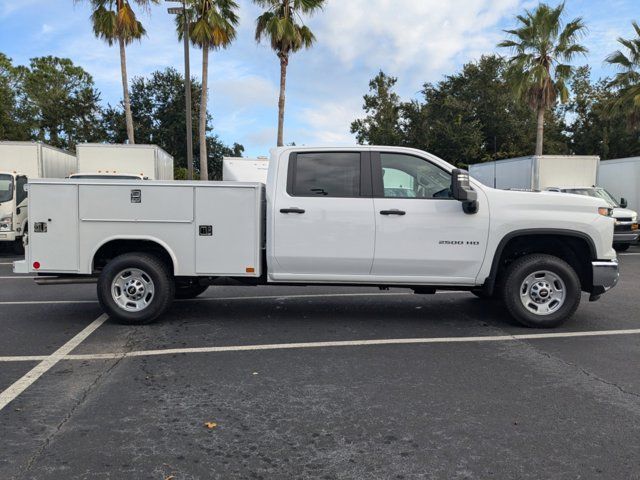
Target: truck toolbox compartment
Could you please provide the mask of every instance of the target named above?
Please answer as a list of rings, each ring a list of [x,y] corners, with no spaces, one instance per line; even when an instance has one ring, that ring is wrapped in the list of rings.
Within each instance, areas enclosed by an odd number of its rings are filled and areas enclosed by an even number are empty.
[[[192,188],[188,186],[151,185],[140,183],[134,183],[130,185],[79,185],[79,194],[80,219],[85,222],[95,221],[110,222],[149,222],[172,223],[188,223],[193,221],[193,201]]]
[[[257,185],[251,188],[217,187],[219,188],[196,187],[196,223],[195,227],[196,273],[203,275],[215,273],[227,276],[259,276],[261,268],[260,250],[261,240],[261,217],[262,187]]]
[[[31,183],[29,192],[30,198],[29,223],[32,227],[29,233],[30,260],[41,265],[39,271],[76,272],[79,268],[79,245],[78,224],[77,185],[60,183],[53,184]]]

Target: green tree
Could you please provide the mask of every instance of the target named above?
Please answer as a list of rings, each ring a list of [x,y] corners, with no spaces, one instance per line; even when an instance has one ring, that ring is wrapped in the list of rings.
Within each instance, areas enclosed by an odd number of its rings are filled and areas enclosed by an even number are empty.
[[[601,79],[595,82],[590,81],[591,73],[590,68],[586,66],[577,69],[571,82],[572,97],[567,106],[567,112],[573,120],[568,129],[570,134],[571,148],[572,153],[579,154],[598,155],[603,159],[628,157],[640,155],[640,135],[627,127],[628,113],[623,110],[609,108],[619,98],[617,90],[610,88],[611,79]]]
[[[21,78],[22,102],[25,116],[30,118],[31,139],[47,142],[57,147],[73,149],[78,142],[102,140],[100,96],[94,85],[92,77],[80,67],[76,66],[68,59],[47,56],[31,59],[29,67],[18,67]]]
[[[511,49],[513,55],[509,61],[508,79],[517,97],[527,102],[536,113],[537,126],[535,155],[543,155],[543,146],[545,113],[556,106],[558,97],[562,103],[568,102],[569,94],[567,84],[574,68],[569,64],[577,54],[585,54],[588,50],[578,42],[587,28],[581,18],[576,18],[564,25],[561,18],[566,4],[562,3],[554,8],[541,2],[536,9],[516,17],[519,23],[517,28],[504,31],[512,37],[502,42],[497,46]]]
[[[509,92],[505,75],[507,63],[503,58],[493,56],[484,56],[478,61],[465,64],[460,72],[447,76],[441,82],[425,84],[421,92],[422,98],[403,103],[393,89],[397,80],[380,72],[370,83],[371,92],[365,96],[364,108],[367,116],[352,123],[352,131],[361,143],[401,145],[426,150],[461,165],[491,160],[527,155],[535,138],[535,122],[528,107],[520,102]],[[557,109],[547,111],[547,150],[553,153],[568,153],[568,140],[565,133],[564,112]]]
[[[400,98],[393,90],[397,82],[397,78],[388,76],[381,71],[369,82],[370,93],[364,96],[363,109],[367,115],[363,118],[355,120],[351,125],[351,133],[356,135],[357,141],[362,144],[389,145],[393,146],[402,144],[402,134],[399,123],[400,119],[401,103]]]
[[[0,52],[0,140],[28,140],[30,136],[29,126],[21,111],[19,102],[20,76],[17,69],[13,66],[11,59]]]
[[[176,178],[186,178],[187,158],[186,160],[185,115],[184,77],[174,68],[153,72],[148,78],[134,76],[131,86],[131,105],[136,137],[143,143],[156,144],[174,156],[176,171]],[[209,179],[221,179],[222,156],[241,156],[244,148],[236,143],[232,148],[225,145],[212,133],[211,119],[208,115],[206,135],[207,157]],[[127,138],[125,115],[122,108],[108,107],[105,113],[105,120],[108,142],[119,143]],[[198,99],[201,93],[201,83],[192,80],[192,108],[193,120],[199,119],[200,109]],[[195,155],[201,157],[199,150],[201,144],[199,137],[195,147]],[[194,165],[195,172],[199,172],[199,165]]]
[[[239,20],[236,13],[238,6],[234,0],[189,0],[189,7],[187,11],[189,30],[189,36],[192,43],[202,49],[202,82],[199,123],[200,153],[200,171],[201,179],[208,180],[207,145],[206,139],[207,119],[207,101],[208,85],[209,51],[228,47],[236,37],[236,27]],[[184,17],[180,15],[176,19],[176,23],[179,37],[182,41],[184,34]]]
[[[619,50],[613,53],[607,57],[606,62],[619,68],[620,71],[609,85],[619,90],[617,97],[612,103],[613,110],[617,110],[622,112],[626,115],[629,128],[636,129],[640,126],[640,26],[635,20],[632,24],[636,34],[636,38],[629,39],[619,38],[618,42],[627,50],[626,54]]]
[[[264,38],[270,42],[271,47],[276,53],[280,61],[280,90],[278,108],[278,129],[277,146],[284,146],[284,123],[287,71],[290,55],[304,48],[309,48],[313,45],[315,38],[311,30],[305,25],[300,23],[301,15],[306,14],[311,14],[323,8],[326,0],[253,0],[256,4],[267,9],[257,19],[255,38],[259,42]]]
[[[135,40],[139,40],[147,33],[130,5],[134,3],[143,8],[147,8],[152,4],[161,2],[158,0],[89,0],[93,9],[91,19],[95,36],[107,42],[110,47],[117,42],[119,46],[123,95],[126,117],[128,141],[135,144],[133,121],[131,111],[128,84],[126,53],[126,46]]]
[[[425,85],[423,92],[425,99],[423,114],[426,118],[427,129],[424,148],[452,163],[460,165],[467,164],[481,157],[483,153],[483,138],[480,121],[475,116],[467,101],[456,92],[452,92],[447,84],[448,80],[436,85]]]

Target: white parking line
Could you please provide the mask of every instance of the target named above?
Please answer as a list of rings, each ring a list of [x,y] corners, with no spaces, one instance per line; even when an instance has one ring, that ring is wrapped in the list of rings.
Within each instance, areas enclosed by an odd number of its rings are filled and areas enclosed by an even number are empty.
[[[0,265],[13,265],[13,262],[0,262]]]
[[[355,293],[333,294],[311,294],[289,295],[255,296],[233,297],[212,297],[178,300],[175,302],[200,302],[227,301],[271,299],[292,299],[315,298],[342,297],[379,296],[399,296],[414,295],[413,293],[407,292],[398,292],[396,293]],[[53,300],[51,301],[43,300],[41,301],[1,301],[0,305],[28,305],[51,304],[88,304],[90,303],[97,304],[98,300]],[[444,291],[439,293],[468,293],[457,291]]]
[[[67,354],[60,360],[73,360],[78,361],[115,359],[182,354],[231,352],[274,350],[303,349],[337,347],[391,345],[464,343],[503,342],[526,340],[569,338],[602,337],[640,334],[640,329],[626,329],[622,330],[611,330],[568,332],[533,334],[524,334],[493,336],[451,337],[411,338],[316,342],[251,345],[206,347],[148,350],[125,352],[89,354]],[[14,356],[10,357],[0,357],[0,362],[33,361],[50,357],[24,356]]]
[[[21,394],[26,389],[45,373],[62,360],[105,322],[108,318],[107,314],[103,314],[80,332],[52,354],[46,357],[37,365],[4,391],[0,393],[0,411],[2,411],[7,405]]]
[[[0,305],[32,305],[55,304],[96,304],[99,302],[96,300],[41,300],[39,301],[6,301],[0,302]]]
[[[34,276],[14,275],[12,276],[0,276],[1,281],[2,280],[11,279],[34,279],[39,277]]]
[[[631,256],[640,255],[640,253],[634,252],[632,253],[619,253],[618,256]]]

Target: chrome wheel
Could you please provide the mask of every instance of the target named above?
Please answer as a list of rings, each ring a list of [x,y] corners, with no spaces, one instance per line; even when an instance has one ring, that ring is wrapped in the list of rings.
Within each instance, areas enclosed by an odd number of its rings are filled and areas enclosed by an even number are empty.
[[[544,270],[535,272],[526,277],[522,283],[520,289],[520,299],[524,307],[531,313],[542,316],[549,315],[560,309],[565,302],[566,294],[566,289],[565,284],[559,276],[552,272]]]
[[[153,300],[155,291],[154,282],[147,273],[140,269],[133,268],[123,270],[116,275],[112,283],[111,290],[112,297],[116,304],[122,309],[129,312],[138,312],[143,310],[148,307]]]

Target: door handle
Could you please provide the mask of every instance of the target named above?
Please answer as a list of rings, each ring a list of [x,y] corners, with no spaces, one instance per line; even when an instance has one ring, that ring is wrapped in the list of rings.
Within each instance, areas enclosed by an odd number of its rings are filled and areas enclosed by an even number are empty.
[[[383,210],[379,212],[381,213],[379,214],[388,216],[391,215],[395,215],[402,216],[406,215],[406,212],[401,210],[395,209],[391,209],[393,210]]]
[[[280,213],[287,214],[291,213],[300,214],[304,214],[305,212],[305,210],[304,209],[296,208],[283,208],[285,209],[280,209]]]

